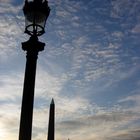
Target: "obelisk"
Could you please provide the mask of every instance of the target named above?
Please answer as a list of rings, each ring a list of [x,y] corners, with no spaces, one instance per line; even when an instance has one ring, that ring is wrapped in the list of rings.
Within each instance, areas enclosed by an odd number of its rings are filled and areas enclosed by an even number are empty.
[[[55,136],[55,106],[53,98],[50,105],[49,119],[48,132],[48,140],[54,140]]]

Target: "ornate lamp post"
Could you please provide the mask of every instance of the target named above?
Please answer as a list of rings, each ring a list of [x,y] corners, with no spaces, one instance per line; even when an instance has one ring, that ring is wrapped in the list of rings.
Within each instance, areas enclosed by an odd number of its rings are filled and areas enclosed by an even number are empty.
[[[20,124],[19,135],[19,140],[31,140],[32,130],[32,120],[33,114],[34,94],[35,82],[36,68],[38,52],[44,50],[45,43],[39,42],[38,40],[38,36],[40,36],[45,32],[44,28],[45,28],[46,21],[49,15],[50,11],[47,0],[36,0],[30,1],[26,0],[23,9],[24,14],[25,18],[25,33],[26,33],[31,36],[29,40],[27,42],[23,42],[22,45],[22,49],[27,52],[26,60],[25,77],[24,81],[23,94],[21,112]]]

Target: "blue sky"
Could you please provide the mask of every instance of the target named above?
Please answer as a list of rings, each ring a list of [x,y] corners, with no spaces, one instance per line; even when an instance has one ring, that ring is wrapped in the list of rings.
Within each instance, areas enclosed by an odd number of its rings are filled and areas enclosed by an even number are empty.
[[[49,4],[51,12],[46,25],[46,33],[39,40],[46,43],[45,50],[39,54],[36,79],[35,101],[34,108],[33,135],[34,140],[46,139],[47,134],[49,106],[52,96],[56,104],[56,140],[63,140],[69,139],[86,140],[136,140],[140,139],[140,0],[49,0]],[[27,40],[30,37],[24,33],[24,17],[22,12],[22,8],[24,3],[22,0],[0,0],[0,109],[0,140],[8,139],[13,140],[18,139],[18,135],[20,112],[24,75],[25,66],[26,58],[25,60],[26,53],[21,48],[21,43]]]

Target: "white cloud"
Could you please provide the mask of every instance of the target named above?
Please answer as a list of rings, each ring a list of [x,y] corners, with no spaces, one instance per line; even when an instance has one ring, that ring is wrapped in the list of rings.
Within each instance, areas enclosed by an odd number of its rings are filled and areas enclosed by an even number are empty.
[[[11,0],[2,0],[2,2],[0,4],[1,9],[0,10],[1,15],[3,12],[3,14],[7,13],[12,14],[18,14],[21,9],[22,9],[21,5],[19,6],[14,6],[11,4]]]
[[[118,103],[125,104],[123,105],[127,104],[126,105],[128,104],[129,105],[129,103],[133,104],[131,106],[128,106],[127,105],[126,110],[136,113],[140,114],[139,113],[140,107],[140,94],[138,90],[138,93],[132,93],[135,95],[128,96],[124,98],[119,100]]]
[[[9,3],[13,1],[14,0],[0,0],[1,3]]]
[[[139,103],[140,99],[140,95],[138,94],[136,95],[129,96],[123,99],[120,99],[119,102],[122,102],[133,101],[137,103]]]
[[[117,112],[112,112],[108,113],[106,112],[104,113],[82,118],[80,118],[72,120],[63,121],[58,124],[57,125],[57,130],[61,132],[58,133],[61,133],[65,138],[68,133],[69,133],[70,136],[80,138],[85,139],[85,138],[90,140],[90,138],[95,137],[95,138],[104,140],[108,138],[111,139],[113,139],[113,135],[120,134],[121,134],[122,131],[118,130],[120,129],[129,123],[139,117],[135,114],[128,112],[121,112],[115,111]],[[128,131],[132,129],[130,128],[125,131],[126,136],[127,135],[129,134]],[[88,134],[88,138],[87,136]]]
[[[115,1],[111,1],[112,6],[111,17],[116,18],[122,18],[126,16],[126,15],[129,16],[135,16],[135,12],[139,9],[137,8],[140,4],[139,0],[135,0],[132,2],[131,0],[127,0],[119,1],[121,0],[117,0]]]
[[[1,84],[0,88],[1,94],[0,100],[2,101],[3,100],[5,101],[9,99],[10,100],[11,100],[15,101],[16,98],[22,95],[22,91],[23,79],[23,75],[17,74],[18,75],[13,74],[9,75],[11,74],[7,75],[1,75],[1,76],[0,80]]]
[[[19,125],[20,107],[19,109],[19,106],[16,104],[14,104],[9,102],[7,103],[2,104],[0,103],[1,108],[0,113],[0,123],[1,121],[0,126],[0,137],[2,140],[6,138],[7,139],[9,139],[10,136],[12,140],[17,137]]]
[[[23,29],[21,29],[20,25],[23,24],[23,19],[19,16],[17,15],[21,9],[21,7],[17,7],[13,6],[10,4],[8,6],[7,2],[6,4],[0,4],[0,14],[1,12],[0,19],[0,32],[1,30],[0,37],[1,42],[0,45],[0,50],[1,48],[0,55],[0,61],[2,61],[8,58],[9,55],[14,56],[17,52],[15,50],[18,45],[18,44],[22,37],[23,38],[21,34]]]
[[[94,11],[87,8],[82,1],[56,0],[58,1],[49,1],[52,7],[50,20],[48,25],[51,29],[48,28],[47,36],[43,38],[45,42],[48,42],[47,47],[44,52],[43,57],[39,56],[36,81],[35,103],[34,118],[34,139],[37,140],[46,138],[48,121],[49,105],[51,98],[53,97],[56,103],[56,138],[63,140],[70,134],[70,139],[104,140],[106,139],[115,140],[117,136],[124,139],[133,136],[136,131],[136,127],[134,123],[135,132],[128,129],[125,127],[140,118],[137,113],[139,110],[139,95],[129,96],[118,101],[118,105],[109,108],[92,103],[89,98],[93,98],[94,92],[100,89],[106,92],[106,88],[112,87],[118,83],[133,77],[133,76],[139,68],[134,68],[132,63],[138,63],[138,56],[133,57],[130,52],[131,48],[129,46],[125,47],[125,42],[123,42],[127,37],[126,31],[115,28],[110,30],[109,23],[116,27],[116,20],[103,21],[101,17],[96,17],[94,12],[97,11],[101,16],[103,11],[106,12],[105,16],[109,16],[105,10],[107,8],[95,8]],[[9,134],[2,139],[8,139],[8,135],[11,139],[18,136],[18,132],[19,112],[21,103],[23,76],[20,72],[15,71],[16,74],[7,73],[7,75],[2,73],[0,80],[0,89],[1,93],[0,98],[1,109],[0,114],[0,122],[2,122],[0,129],[6,130]],[[0,5],[0,13],[2,13],[0,20],[0,38],[1,42],[0,47],[0,58],[6,57],[8,58],[13,52],[13,56],[19,52],[15,52],[17,44],[25,37],[21,38],[21,34],[24,30],[19,27],[23,28],[23,17],[18,13],[22,6],[16,7],[11,5],[8,0],[1,4]],[[135,11],[139,1],[134,1],[133,5],[131,1],[126,0],[122,1],[116,0],[118,1],[112,1],[111,17],[120,19],[125,15],[134,15]],[[134,108],[127,108],[122,104],[126,102],[134,102],[135,104]],[[139,25],[134,25],[132,31],[136,36],[139,31]],[[90,7],[93,3],[93,1],[87,2]],[[1,58],[0,63],[5,62]],[[123,132],[118,130],[125,128]],[[14,129],[11,125],[15,125]],[[98,19],[93,21],[93,18]],[[98,92],[96,94],[98,97]]]
[[[132,33],[137,34],[139,34],[140,32],[140,24],[136,24],[134,28],[132,29]]]

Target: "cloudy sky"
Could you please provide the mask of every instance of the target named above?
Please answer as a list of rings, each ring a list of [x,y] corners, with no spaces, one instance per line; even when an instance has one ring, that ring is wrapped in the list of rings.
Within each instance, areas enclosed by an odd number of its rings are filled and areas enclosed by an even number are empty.
[[[49,4],[51,11],[46,27],[46,33],[39,40],[46,43],[45,50],[39,54],[36,79],[33,128],[33,140],[43,140],[47,139],[47,134],[49,105],[53,96],[56,107],[56,140],[85,140],[136,140],[140,139],[140,0],[49,0]],[[22,12],[22,8],[24,4],[24,0],[0,0],[0,140],[18,140],[18,136],[21,104],[23,85],[26,57],[26,53],[21,48],[21,43],[27,40],[30,37],[24,33],[24,17]]]

